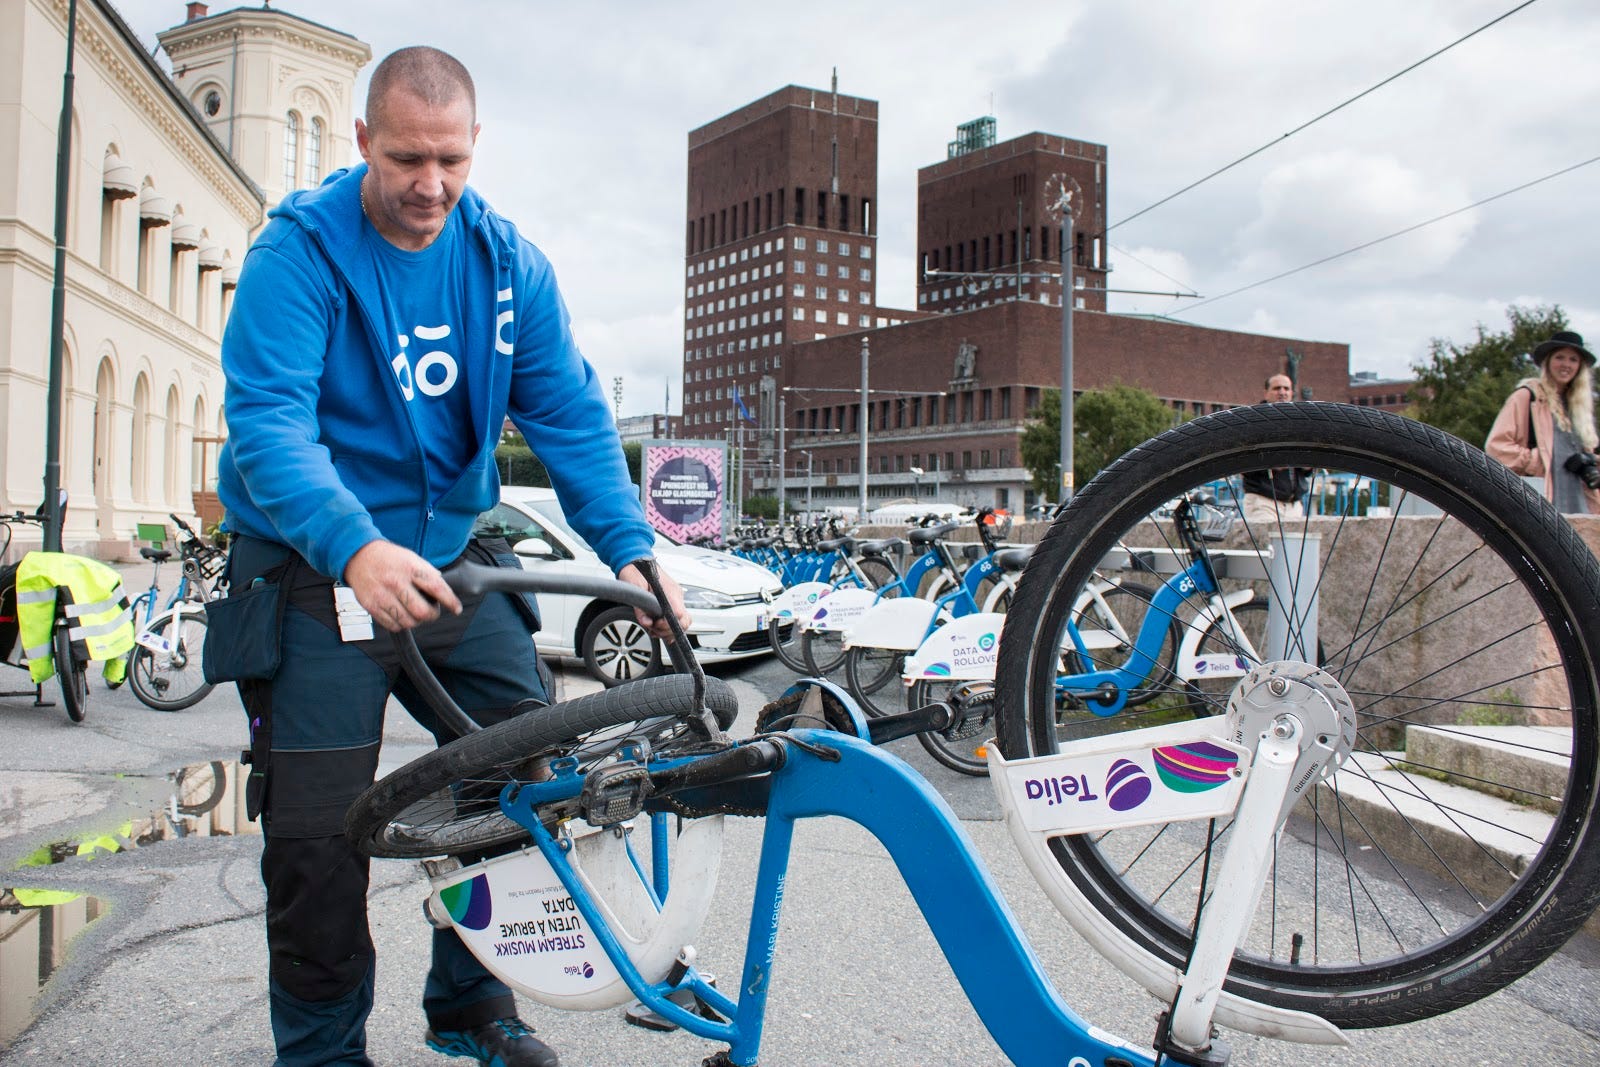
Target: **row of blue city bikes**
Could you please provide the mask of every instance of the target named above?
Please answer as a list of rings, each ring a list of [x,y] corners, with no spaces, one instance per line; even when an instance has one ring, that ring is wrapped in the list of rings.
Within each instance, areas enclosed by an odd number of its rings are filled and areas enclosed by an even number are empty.
[[[949,525],[908,529],[901,545],[820,535],[788,559],[794,578],[769,627],[776,653],[803,675],[748,721],[728,684],[701,672],[687,634],[669,645],[676,669],[479,729],[435,687],[435,708],[461,737],[385,776],[352,805],[346,833],[366,855],[426,860],[431,920],[456,930],[490,970],[539,1003],[588,1010],[639,1000],[664,1019],[722,1046],[705,1065],[757,1064],[793,833],[800,819],[837,815],[865,826],[888,851],[1000,1053],[1016,1064],[1086,1067],[1228,1063],[1224,1029],[1328,1047],[1348,1042],[1348,1030],[1421,1021],[1479,1000],[1527,974],[1592,919],[1600,887],[1600,566],[1572,525],[1520,479],[1459,439],[1365,407],[1306,403],[1235,408],[1186,423],[1130,451],[1080,490],[1033,548],[1006,547],[1004,527],[979,519],[979,540],[962,545]],[[1044,972],[948,804],[892,747],[913,736],[946,767],[988,777],[1012,840],[1048,897],[1089,944],[1163,1003],[1154,1034],[1117,1038],[1072,1010]],[[705,957],[728,980],[716,987],[699,972],[697,944],[720,866],[723,823],[728,815],[764,818],[743,966]],[[1259,515],[1226,489],[1262,467],[1306,467],[1375,487],[1358,505]],[[479,568],[448,573],[457,589],[550,588],[547,575]],[[593,591],[659,613],[643,590]],[[399,638],[410,672],[427,676]]]

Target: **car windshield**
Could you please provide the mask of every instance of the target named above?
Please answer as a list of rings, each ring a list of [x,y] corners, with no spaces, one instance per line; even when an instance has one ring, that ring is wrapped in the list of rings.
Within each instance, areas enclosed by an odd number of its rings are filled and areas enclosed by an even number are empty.
[[[557,500],[552,498],[549,499],[520,501],[521,505],[535,512],[569,537],[584,549],[593,552],[592,547],[568,524]],[[675,543],[657,533],[655,539],[656,548],[675,546]]]

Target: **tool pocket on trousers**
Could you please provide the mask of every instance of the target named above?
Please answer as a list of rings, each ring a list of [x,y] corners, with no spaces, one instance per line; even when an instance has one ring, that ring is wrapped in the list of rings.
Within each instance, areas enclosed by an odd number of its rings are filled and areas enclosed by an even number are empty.
[[[207,683],[268,680],[276,674],[280,664],[284,589],[278,581],[259,581],[241,592],[207,603],[207,630],[204,647],[203,672]]]

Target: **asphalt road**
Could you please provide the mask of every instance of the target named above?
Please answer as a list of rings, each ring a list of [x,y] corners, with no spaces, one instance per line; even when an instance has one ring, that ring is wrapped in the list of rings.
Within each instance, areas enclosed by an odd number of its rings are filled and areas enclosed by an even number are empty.
[[[10,875],[12,884],[69,888],[94,895],[105,912],[55,954],[63,961],[33,1005],[25,1003],[32,979],[18,916],[0,914],[0,1064],[269,1063],[272,1057],[266,1007],[258,837],[242,833],[168,840]],[[802,827],[795,844],[764,1045],[765,1064],[988,1065],[1006,1062],[968,1005],[885,851],[855,825],[831,819]],[[193,709],[168,715],[147,710],[125,689],[109,693],[96,681],[86,723],[72,726],[60,708],[34,709],[27,698],[0,697],[0,869],[10,871],[40,845],[140,827],[167,827],[175,772],[187,765],[235,757],[244,737],[242,710],[232,690],[219,690]],[[1236,1065],[1589,1064],[1600,1062],[1600,951],[1582,938],[1519,984],[1464,1010],[1407,1027],[1353,1033],[1348,1049],[1295,1046],[1229,1033]],[[932,763],[912,739],[892,746],[949,799],[1064,999],[1091,1022],[1140,1044],[1149,1042],[1159,1004],[1091,952],[1054,912],[1011,848],[986,781],[960,777]],[[429,939],[419,908],[426,886],[413,863],[375,862],[370,905],[380,964],[377,1001],[369,1029],[370,1053],[380,1065],[445,1064],[422,1046],[419,998]],[[574,1065],[694,1065],[714,1047],[685,1033],[659,1034],[624,1024],[620,1011],[561,1014],[528,1003],[524,1013]],[[759,820],[730,818],[712,915],[698,943],[702,969],[721,976],[739,971],[760,830]],[[749,730],[758,708],[794,677],[771,657],[720,671],[741,697],[740,730]],[[396,707],[386,730],[383,763],[388,768],[425,750],[430,739]],[[571,669],[560,672],[571,695],[593,684]],[[0,685],[25,678],[6,670]]]

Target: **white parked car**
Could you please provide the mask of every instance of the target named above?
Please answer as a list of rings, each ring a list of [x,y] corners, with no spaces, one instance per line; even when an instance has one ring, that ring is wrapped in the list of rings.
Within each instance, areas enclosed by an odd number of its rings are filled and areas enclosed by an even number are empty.
[[[767,569],[724,552],[678,545],[658,536],[654,552],[663,569],[682,587],[686,606],[694,619],[688,633],[701,663],[714,663],[771,651],[766,629],[768,603],[783,590],[779,578]],[[541,655],[581,658],[592,675],[608,686],[659,671],[664,652],[637,622],[631,608],[588,597],[542,593],[538,597],[542,626],[534,641]],[[479,516],[474,532],[480,536],[505,537],[528,570],[549,569],[562,574],[610,578],[612,573],[565,520],[553,489],[503,486],[500,504]]]

